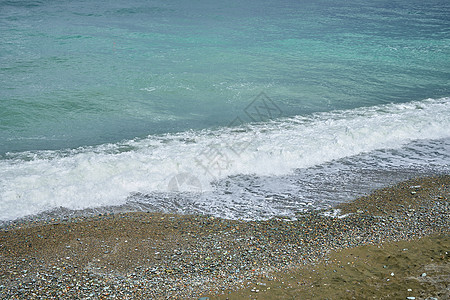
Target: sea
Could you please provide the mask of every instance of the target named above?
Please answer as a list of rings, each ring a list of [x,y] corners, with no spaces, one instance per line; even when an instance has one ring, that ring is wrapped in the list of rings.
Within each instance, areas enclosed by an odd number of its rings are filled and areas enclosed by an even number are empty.
[[[300,213],[329,208],[381,188],[412,177],[450,173],[450,2],[446,0],[276,0],[125,0],[40,0],[0,0],[0,222],[132,211],[145,211],[184,214],[202,214],[232,219],[257,220],[278,216],[293,218]]]

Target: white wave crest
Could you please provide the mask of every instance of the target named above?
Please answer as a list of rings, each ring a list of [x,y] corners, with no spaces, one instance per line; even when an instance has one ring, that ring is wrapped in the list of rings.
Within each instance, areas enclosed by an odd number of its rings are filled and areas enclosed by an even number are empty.
[[[9,220],[38,213],[45,210],[60,207],[75,209],[123,204],[132,193],[171,192],[181,190],[196,191],[210,189],[210,181],[237,174],[277,175],[286,174],[297,168],[304,168],[378,149],[395,149],[413,140],[446,138],[450,136],[450,98],[441,98],[398,104],[393,104],[314,114],[310,116],[299,116],[271,122],[217,130],[192,131],[162,136],[150,136],[144,139],[64,151],[46,151],[9,154],[0,161],[0,220]]]

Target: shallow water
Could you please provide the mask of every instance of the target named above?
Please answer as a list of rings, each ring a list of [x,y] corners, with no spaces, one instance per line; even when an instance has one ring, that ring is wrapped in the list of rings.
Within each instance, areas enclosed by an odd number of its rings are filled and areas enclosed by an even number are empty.
[[[112,206],[133,209],[208,213],[231,218],[262,218],[332,205],[385,185],[414,176],[449,172],[450,54],[450,6],[447,2],[385,1],[259,1],[231,1],[216,4],[205,1],[4,1],[0,3],[0,164],[0,220],[9,220],[56,209],[104,209]]]

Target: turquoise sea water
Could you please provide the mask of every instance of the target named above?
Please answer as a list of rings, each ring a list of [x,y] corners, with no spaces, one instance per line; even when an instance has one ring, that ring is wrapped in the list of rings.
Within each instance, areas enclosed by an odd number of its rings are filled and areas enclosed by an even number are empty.
[[[450,169],[450,3],[446,1],[233,1],[119,1],[0,1],[0,220],[9,220],[57,208],[78,209],[118,206],[167,211],[211,213],[228,217],[256,218],[295,212],[309,206],[316,207],[355,196],[356,182],[364,182],[361,192],[390,183],[385,174],[396,180],[427,173],[448,173]],[[375,178],[365,180],[358,174],[369,169]],[[324,185],[341,187],[342,191],[327,191]]]

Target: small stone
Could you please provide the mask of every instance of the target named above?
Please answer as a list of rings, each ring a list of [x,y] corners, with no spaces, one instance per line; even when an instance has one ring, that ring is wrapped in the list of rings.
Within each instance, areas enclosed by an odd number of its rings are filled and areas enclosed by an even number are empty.
[[[415,300],[417,298],[413,297],[407,297],[408,300]]]
[[[426,277],[428,275],[425,273],[423,273],[422,272],[421,277]]]
[[[389,275],[394,276],[394,272],[390,272],[392,273]]]

